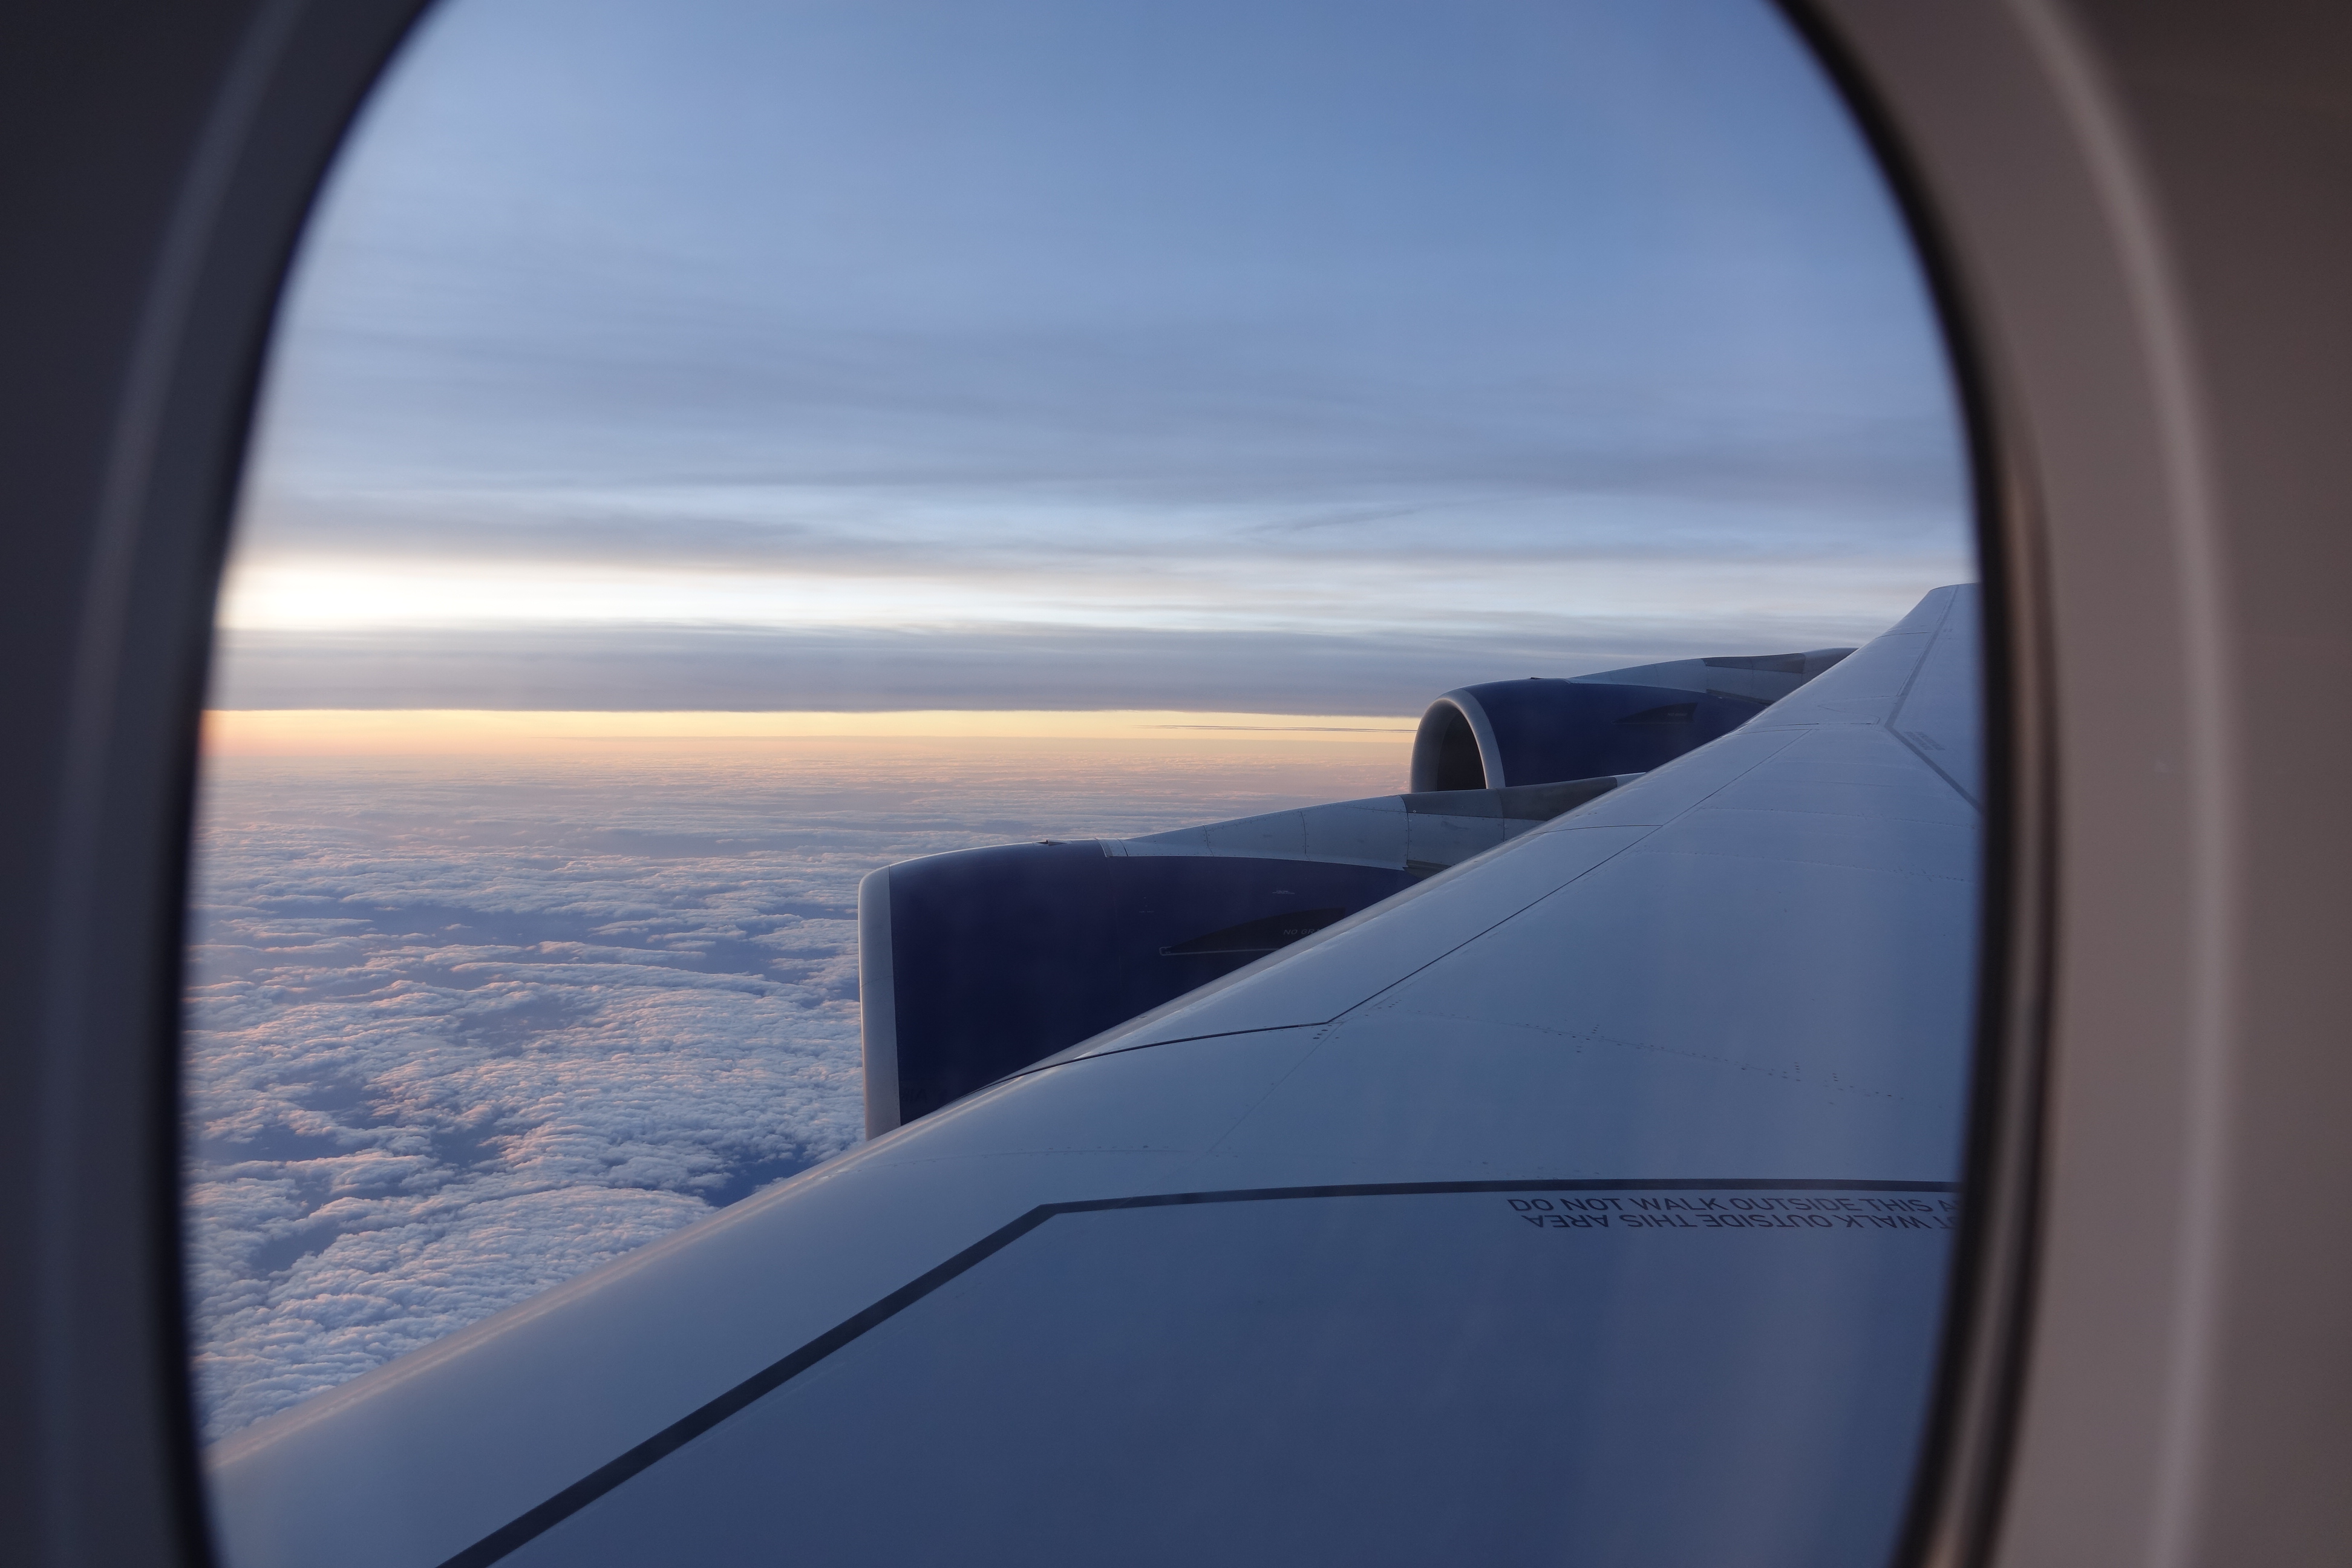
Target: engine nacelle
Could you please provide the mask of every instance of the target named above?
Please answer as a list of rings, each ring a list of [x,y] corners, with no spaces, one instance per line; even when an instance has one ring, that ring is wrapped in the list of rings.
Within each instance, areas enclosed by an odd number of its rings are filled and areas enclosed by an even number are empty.
[[[1436,700],[1421,721],[1413,747],[1411,779],[1413,791],[1472,790],[1507,787],[1578,778],[1647,772],[1737,728],[1766,705],[1739,699],[1672,689],[1533,678],[1457,689]]]
[[[1417,731],[1411,766],[1411,788],[1415,791],[1496,789],[1649,771],[1731,731],[1843,658],[1851,650],[1832,648],[1787,655],[1736,656],[1677,661],[1576,678],[1494,681],[1455,689],[1439,698],[1425,713]]]
[[[995,846],[926,857],[869,873],[860,887],[860,973],[868,1132],[888,1131],[1361,911],[1429,876],[1500,845],[1616,787],[1622,779],[1604,777],[1519,789],[1386,796],[1308,807],[1127,839]]]
[[[860,984],[869,1132],[898,1126],[1223,975],[1412,885],[1417,879],[1404,868],[1213,854],[1128,858],[1098,840],[988,847],[925,857],[869,874],[860,889]]]
[[[1413,793],[1307,807],[1126,839],[995,846],[922,858],[869,873],[860,888],[860,974],[868,1134],[885,1132],[1367,910],[1425,878],[1499,846],[1734,728],[1843,656],[1845,649],[1809,654],[1683,661],[1576,679],[1494,682],[1446,693],[1422,721],[1412,761]]]

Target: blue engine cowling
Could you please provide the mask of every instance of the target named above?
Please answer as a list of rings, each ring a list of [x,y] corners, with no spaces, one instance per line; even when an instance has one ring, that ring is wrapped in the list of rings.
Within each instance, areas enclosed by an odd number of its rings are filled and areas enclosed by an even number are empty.
[[[1418,877],[1402,868],[1276,858],[1188,856],[1127,859],[1108,854],[1098,840],[990,847],[922,858],[872,873],[861,891],[861,962],[870,1131],[912,1121],[1051,1054],[1129,1019],[1411,886]],[[895,1095],[878,1079],[895,1074]]]
[[[1749,698],[1664,687],[1532,678],[1463,687],[1436,700],[1420,722],[1412,756],[1412,787],[1415,792],[1504,788],[1598,776],[1645,773],[1738,727],[1768,704]]]

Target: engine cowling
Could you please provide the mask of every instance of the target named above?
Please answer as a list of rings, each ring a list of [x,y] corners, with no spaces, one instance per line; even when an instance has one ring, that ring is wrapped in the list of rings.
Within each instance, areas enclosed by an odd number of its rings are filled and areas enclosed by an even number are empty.
[[[869,1132],[899,1125],[1231,972],[1410,886],[1418,879],[1405,868],[1215,855],[1125,858],[1098,840],[986,847],[926,857],[869,874],[860,889],[860,961]]]
[[[1737,728],[1767,704],[1738,698],[1666,688],[1533,679],[1471,686],[1444,694],[1426,711],[1416,733],[1412,763],[1412,788],[1418,792],[1504,788],[1580,778],[1647,772]]]
[[[993,846],[925,857],[869,873],[860,887],[860,973],[868,1132],[886,1131],[1360,912],[1429,876],[1515,837],[1616,787],[1623,779],[1598,778],[1519,789],[1386,796],[1307,807],[1128,839]]]
[[[1411,789],[1421,792],[1505,788],[1649,771],[1726,733],[1841,660],[1851,649],[1831,648],[1783,655],[1732,656],[1681,660],[1575,678],[1496,681],[1458,689],[1439,698],[1425,713],[1417,731],[1411,766]]]

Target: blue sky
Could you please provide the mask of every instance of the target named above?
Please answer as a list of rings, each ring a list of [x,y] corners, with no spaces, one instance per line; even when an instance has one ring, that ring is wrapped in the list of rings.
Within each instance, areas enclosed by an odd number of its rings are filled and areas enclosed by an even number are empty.
[[[1399,714],[1463,682],[1665,656],[1857,642],[1972,566],[1958,422],[1916,264],[1853,127],[1781,20],[1759,0],[942,0],[461,1],[431,16],[362,119],[312,226],[278,336],[226,596],[220,707],[1128,708]]]

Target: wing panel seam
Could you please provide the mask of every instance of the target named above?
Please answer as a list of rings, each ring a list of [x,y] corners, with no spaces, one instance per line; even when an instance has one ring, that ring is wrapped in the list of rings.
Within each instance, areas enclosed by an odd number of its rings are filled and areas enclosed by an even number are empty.
[[[773,1392],[786,1383],[1057,1215],[1217,1204],[1328,1198],[1493,1194],[1525,1192],[1743,1191],[1958,1193],[1958,1183],[1824,1179],[1590,1178],[1362,1184],[1219,1190],[1081,1200],[1038,1205],[725,1392],[445,1562],[438,1568],[487,1568]]]

